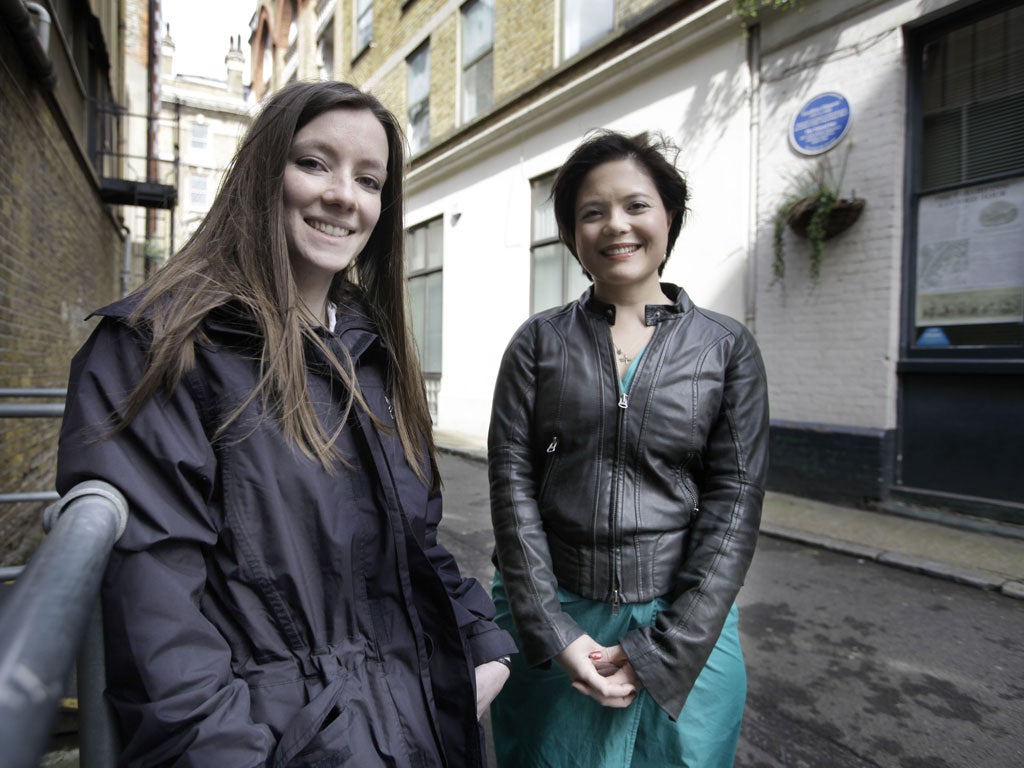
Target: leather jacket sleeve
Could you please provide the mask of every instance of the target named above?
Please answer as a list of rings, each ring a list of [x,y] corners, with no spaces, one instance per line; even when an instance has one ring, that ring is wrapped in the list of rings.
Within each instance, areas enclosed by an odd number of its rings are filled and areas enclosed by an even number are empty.
[[[141,342],[124,324],[105,318],[73,361],[58,456],[57,489],[63,494],[80,481],[99,478],[121,489],[131,509],[128,524],[110,559],[103,584],[103,605],[108,682],[124,740],[123,765],[262,766],[276,745],[269,727],[254,723],[250,716],[250,696],[247,684],[232,673],[230,645],[201,612],[207,573],[204,554],[217,540],[212,500],[216,461],[196,405],[183,383],[169,396],[158,392],[126,427],[112,433],[112,417],[134,385],[145,358]]]
[[[525,659],[531,667],[547,663],[584,632],[560,607],[550,553],[537,501],[538,486],[531,437],[535,399],[536,325],[528,322],[515,335],[505,352],[496,383],[488,442],[488,455],[491,507],[498,563],[503,576]]]
[[[701,507],[690,534],[688,551],[676,580],[671,606],[659,614],[654,625],[637,628],[622,638],[621,644],[643,685],[669,717],[677,718],[696,679],[716,643],[725,620],[741,586],[753,555],[757,536],[767,470],[769,417],[766,378],[760,354],[750,333],[740,324],[725,374],[723,398],[718,418],[710,433],[704,452],[705,473],[701,485]]]

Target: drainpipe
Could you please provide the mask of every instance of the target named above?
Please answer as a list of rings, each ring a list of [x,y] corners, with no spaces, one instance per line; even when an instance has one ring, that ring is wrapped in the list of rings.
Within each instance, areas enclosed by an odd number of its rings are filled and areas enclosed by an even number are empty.
[[[121,275],[121,293],[122,297],[127,297],[130,291],[131,257],[132,245],[130,228],[122,223],[121,228],[124,234],[124,238],[123,261]]]
[[[20,0],[0,0],[0,15],[11,30],[14,41],[27,65],[30,73],[46,90],[53,90],[58,80],[53,63],[48,54],[49,32],[51,19],[48,13],[41,4],[33,2],[25,3]]]
[[[759,175],[760,107],[760,89],[761,85],[760,72],[761,63],[760,40],[760,24],[754,24],[746,28],[747,38],[747,63],[750,81],[749,112],[750,116],[749,133],[749,148],[750,188],[748,202],[748,260],[746,274],[746,294],[745,325],[756,335],[758,277],[757,262],[758,230],[759,226],[758,215],[759,211],[758,198]]]

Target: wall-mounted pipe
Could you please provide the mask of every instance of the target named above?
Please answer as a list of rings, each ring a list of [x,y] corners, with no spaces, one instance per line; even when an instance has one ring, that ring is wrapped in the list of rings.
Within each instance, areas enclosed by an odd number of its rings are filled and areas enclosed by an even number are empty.
[[[50,31],[50,17],[43,6],[37,3],[25,3],[21,0],[0,0],[0,16],[10,29],[15,43],[26,63],[31,74],[46,90],[53,90],[57,82],[57,76],[53,63],[48,54],[48,46]]]
[[[130,292],[131,265],[132,245],[132,234],[130,228],[122,224],[121,228],[124,234],[124,240],[123,259],[121,277],[121,293],[122,297],[126,297]]]

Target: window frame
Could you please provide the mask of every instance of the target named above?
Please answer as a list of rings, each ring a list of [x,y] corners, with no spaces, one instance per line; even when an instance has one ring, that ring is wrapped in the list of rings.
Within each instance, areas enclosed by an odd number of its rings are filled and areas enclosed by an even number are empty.
[[[610,8],[610,24],[606,30],[585,40],[580,36],[580,43],[570,52],[567,37],[569,28],[566,21],[570,19],[569,7],[570,3],[578,3],[579,7],[578,15],[582,17],[587,15],[586,11],[592,9],[592,0],[560,0],[560,25],[558,41],[560,48],[561,61],[566,61],[595,45],[600,40],[612,33],[615,28],[615,0],[603,0]],[[574,12],[571,16],[576,19],[578,13]]]
[[[430,42],[428,38],[406,58],[407,74],[407,102],[406,111],[408,140],[410,152],[414,154],[426,148],[430,142],[430,93],[431,89],[430,66]],[[422,97],[415,102],[411,100],[413,60],[422,55],[425,55],[425,79],[426,85]],[[419,116],[421,120],[425,119],[424,131],[419,132],[413,130],[418,121],[414,119],[414,111],[422,110]]]
[[[444,219],[441,214],[427,219],[405,229],[406,247],[406,281],[410,304],[410,327],[415,328],[415,319],[411,315],[413,284],[437,274],[442,274],[442,296],[441,305],[443,309],[444,232]],[[440,237],[439,258],[436,263],[430,263],[428,259],[421,267],[413,268],[410,262],[411,255],[410,240],[419,232],[424,232],[425,238],[432,227],[436,227]],[[423,373],[441,376],[443,356],[443,317],[438,335],[441,347],[438,351],[439,362],[436,368],[429,366],[426,354],[426,339],[421,340],[414,335],[414,340],[421,358],[420,362]]]
[[[488,112],[494,105],[494,76],[493,65],[494,61],[495,29],[494,21],[495,11],[495,0],[469,0],[460,7],[460,40],[461,44],[459,93],[461,122],[468,122]],[[490,39],[487,47],[474,52],[473,58],[469,59],[466,55],[466,29],[469,10],[478,5],[490,7]],[[482,106],[477,106],[473,112],[469,114],[467,83],[467,73],[472,71],[475,76],[487,59],[490,63],[490,81],[486,100],[476,99],[480,92],[473,93],[475,101],[487,102]]]
[[[353,4],[353,48],[354,52],[353,59],[357,58],[372,46],[374,41],[373,26],[374,15],[373,0],[356,0]],[[369,22],[367,26],[361,26],[361,22],[369,15]],[[365,39],[360,36],[362,29],[366,31]],[[361,3],[365,2],[365,6],[360,8]]]
[[[210,183],[211,179],[209,174],[194,171],[189,174],[189,203],[188,207],[190,211],[205,211],[209,209],[210,203]],[[202,194],[202,202],[196,202],[196,197],[197,193]],[[203,189],[197,189],[200,185]]]
[[[971,7],[936,20],[927,20],[907,28],[907,51],[908,71],[907,104],[908,126],[905,150],[905,174],[907,181],[904,192],[905,223],[903,245],[904,267],[901,354],[900,372],[904,372],[937,362],[974,361],[979,364],[987,360],[997,365],[1001,361],[1024,358],[1024,337],[1016,344],[966,344],[943,346],[929,346],[918,343],[919,329],[916,318],[919,299],[918,282],[921,202],[926,198],[944,193],[968,190],[973,187],[1009,181],[1024,181],[1024,168],[974,177],[962,175],[958,181],[925,187],[924,156],[925,87],[924,58],[928,46],[948,37],[954,31],[977,23],[997,13],[1024,7],[1024,0],[1017,0],[1007,8],[1003,2],[979,2]]]
[[[573,284],[572,271],[582,274],[582,267],[566,245],[560,241],[556,223],[553,233],[538,234],[536,227],[537,200],[550,199],[550,192],[557,169],[530,178],[530,293],[529,298],[530,314],[566,304],[579,297],[581,291],[569,287]],[[542,248],[548,248],[553,245],[560,245],[561,265],[560,303],[546,306],[537,306],[535,281],[537,277],[536,265],[538,253]],[[553,219],[553,201],[550,201],[551,215]]]

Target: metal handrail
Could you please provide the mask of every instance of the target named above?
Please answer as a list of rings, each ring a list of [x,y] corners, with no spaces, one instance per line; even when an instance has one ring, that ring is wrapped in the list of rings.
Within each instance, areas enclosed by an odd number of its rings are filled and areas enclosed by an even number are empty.
[[[52,397],[67,398],[67,388],[0,388],[0,398],[35,397]]]
[[[0,418],[61,417],[64,411],[64,403],[50,403],[16,404],[0,403]],[[25,388],[0,388],[0,398],[67,398],[67,388],[55,388],[27,387]],[[0,504],[13,503],[50,502],[60,498],[56,492],[48,491],[38,491],[36,492],[22,492],[0,493]]]
[[[28,404],[12,403],[0,403],[0,418],[62,417],[64,410],[64,403],[34,403]],[[21,398],[25,397],[44,398],[66,398],[67,390],[58,388],[0,388],[0,398]]]
[[[86,481],[76,486],[44,513],[44,526],[50,531],[16,580],[0,610],[0,743],[4,748],[4,765],[13,768],[35,768],[45,751],[56,719],[59,699],[75,659],[75,654],[87,625],[94,618],[102,576],[112,548],[127,524],[127,502],[115,487],[100,481]]]

